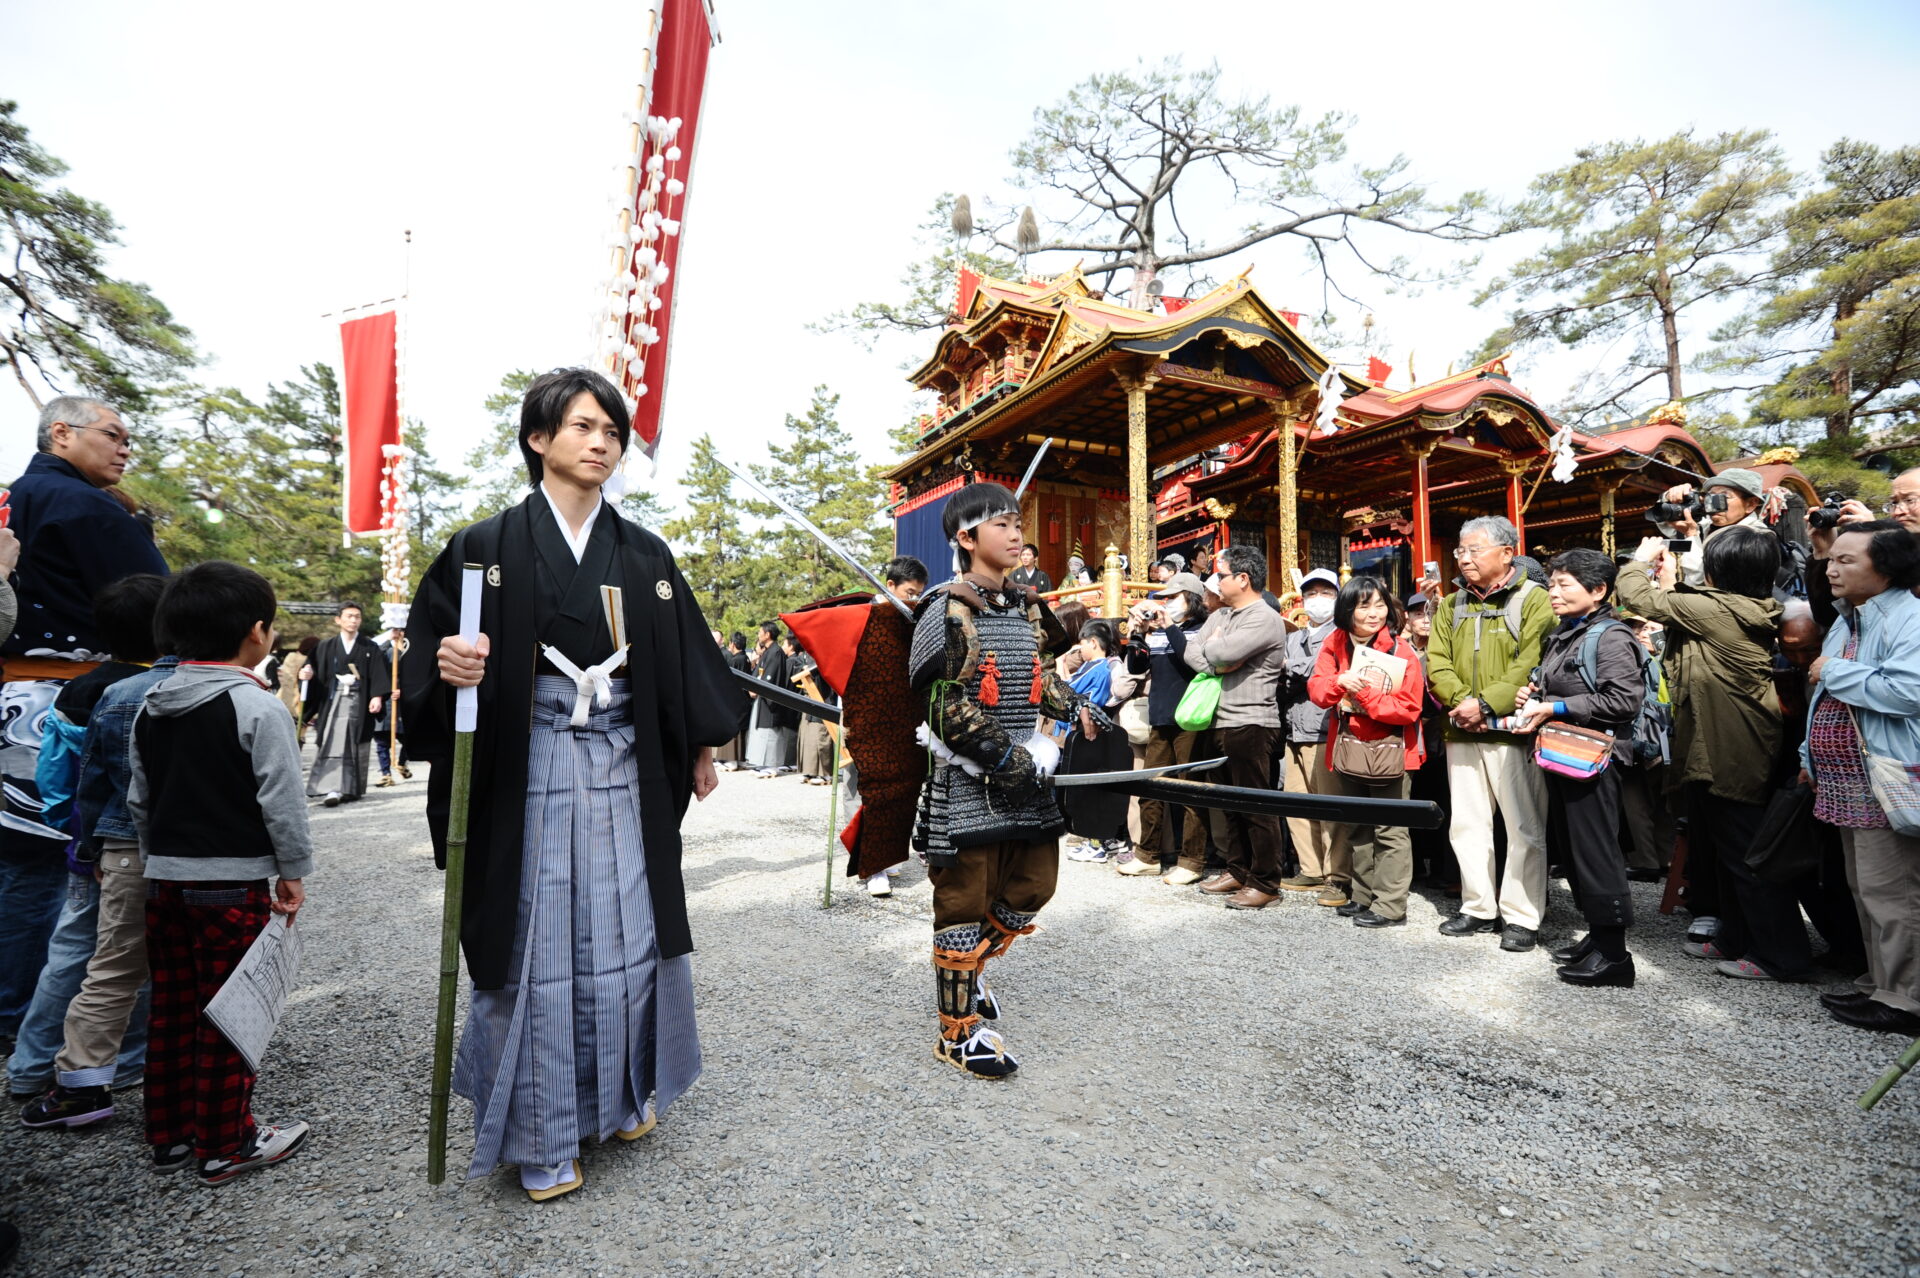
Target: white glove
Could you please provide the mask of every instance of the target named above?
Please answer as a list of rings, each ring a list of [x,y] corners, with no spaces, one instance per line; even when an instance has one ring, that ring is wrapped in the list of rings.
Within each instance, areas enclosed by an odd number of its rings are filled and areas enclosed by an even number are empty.
[[[935,735],[924,721],[916,730],[916,740],[938,760],[947,765],[959,767],[970,776],[981,777],[986,772],[979,764],[956,753]]]
[[[1056,771],[1061,759],[1061,751],[1059,745],[1047,734],[1036,731],[1023,745],[1033,761],[1037,777],[1044,778],[1050,776]]]

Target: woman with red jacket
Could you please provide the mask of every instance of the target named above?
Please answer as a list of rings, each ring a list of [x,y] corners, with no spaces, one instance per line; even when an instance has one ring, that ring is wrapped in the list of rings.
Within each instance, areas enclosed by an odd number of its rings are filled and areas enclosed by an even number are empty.
[[[1340,705],[1327,734],[1328,762],[1338,793],[1351,797],[1405,799],[1410,777],[1426,758],[1420,725],[1425,687],[1423,668],[1417,654],[1399,634],[1404,624],[1404,607],[1375,576],[1356,575],[1341,588],[1334,610],[1335,628],[1324,643],[1307,686],[1313,704],[1331,710]],[[1410,834],[1404,827],[1355,825],[1350,828],[1353,879],[1350,903],[1336,910],[1364,929],[1403,926],[1413,872]],[[1389,779],[1373,781],[1340,772],[1337,745],[1342,735],[1361,742],[1400,741],[1403,771]],[[1380,671],[1355,671],[1353,657],[1361,646],[1398,660],[1402,667],[1396,687],[1388,688]]]

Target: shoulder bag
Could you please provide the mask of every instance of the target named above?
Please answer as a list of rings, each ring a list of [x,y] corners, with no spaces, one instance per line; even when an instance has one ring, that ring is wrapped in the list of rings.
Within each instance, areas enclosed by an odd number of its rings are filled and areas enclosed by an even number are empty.
[[[1401,733],[1390,731],[1387,736],[1375,741],[1365,741],[1353,736],[1348,729],[1350,716],[1341,711],[1336,717],[1335,732],[1331,747],[1330,764],[1333,770],[1351,778],[1377,784],[1395,780],[1405,775],[1405,748]]]

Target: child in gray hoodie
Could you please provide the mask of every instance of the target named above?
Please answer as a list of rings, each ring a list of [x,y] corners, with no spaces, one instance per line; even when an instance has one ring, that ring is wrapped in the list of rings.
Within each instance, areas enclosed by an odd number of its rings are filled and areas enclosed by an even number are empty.
[[[271,913],[284,914],[291,925],[304,900],[303,879],[313,865],[296,729],[279,699],[251,672],[272,647],[276,597],[263,576],[235,564],[210,561],[170,578],[155,625],[181,659],[179,671],[152,689],[133,726],[128,804],[146,860],[148,955],[153,984],[145,1110],[155,1171],[173,1171],[196,1161],[201,1179],[213,1185],[294,1154],[309,1133],[305,1121],[256,1126],[249,1107],[256,1077],[244,1058],[201,1013],[268,922]]]

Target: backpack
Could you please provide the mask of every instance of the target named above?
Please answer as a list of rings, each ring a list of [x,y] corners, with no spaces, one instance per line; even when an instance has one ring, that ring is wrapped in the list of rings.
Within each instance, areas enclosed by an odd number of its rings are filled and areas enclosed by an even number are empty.
[[[1520,642],[1525,598],[1530,590],[1541,589],[1523,569],[1518,582],[1503,606],[1496,608],[1477,598],[1458,606],[1453,625],[1456,633],[1469,617],[1474,621],[1474,650],[1478,652],[1484,621],[1490,617],[1501,617],[1515,643]],[[1458,594],[1464,599],[1469,593],[1463,590]]]
[[[1663,678],[1652,655],[1636,640],[1633,645],[1641,667],[1643,690],[1640,708],[1626,736],[1631,743],[1634,763],[1642,765],[1670,762],[1671,709],[1662,696]],[[1598,692],[1597,650],[1602,636],[1609,629],[1626,624],[1615,619],[1600,619],[1590,624],[1582,642],[1577,661],[1579,673],[1590,692]]]

